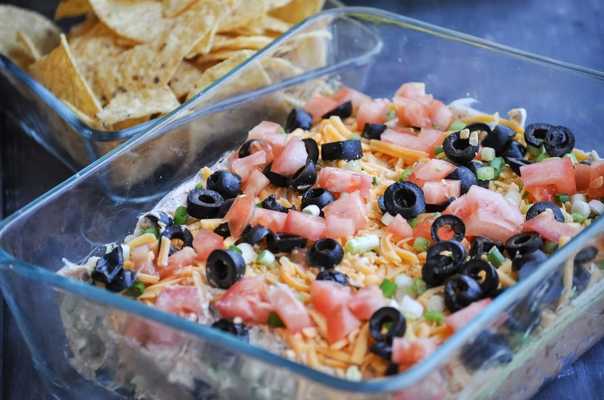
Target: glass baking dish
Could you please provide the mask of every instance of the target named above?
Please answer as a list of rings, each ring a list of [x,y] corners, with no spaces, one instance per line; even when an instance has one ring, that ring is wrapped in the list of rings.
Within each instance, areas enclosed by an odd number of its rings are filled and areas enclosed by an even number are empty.
[[[403,81],[426,81],[429,91],[447,101],[466,96],[479,100],[478,107],[487,112],[503,111],[520,106],[527,108],[529,121],[546,121],[567,125],[576,133],[579,148],[603,150],[599,129],[604,123],[601,100],[604,93],[604,74],[519,51],[390,13],[366,8],[343,8],[324,12],[305,23],[325,27],[333,34],[334,47],[353,48],[374,35],[380,39],[372,58],[334,70],[312,71],[250,93],[229,98],[139,136],[94,163],[0,224],[0,287],[32,353],[35,364],[52,394],[61,399],[92,397],[106,398],[257,399],[273,398],[326,399],[332,398],[443,399],[529,398],[545,380],[600,339],[604,333],[601,316],[604,312],[604,287],[602,271],[592,267],[582,285],[555,292],[562,281],[574,278],[573,256],[587,246],[604,247],[604,219],[598,219],[540,266],[532,275],[498,296],[483,312],[424,361],[397,376],[360,382],[329,375],[244,343],[228,335],[103,290],[56,275],[64,257],[77,263],[103,250],[103,245],[120,239],[132,231],[138,215],[154,206],[154,199],[195,175],[202,166],[214,163],[224,153],[242,143],[249,129],[266,118],[283,124],[290,107],[309,98],[317,87],[347,85],[375,97],[390,96]],[[183,166],[159,175],[142,186],[132,183],[115,168],[143,149],[159,149],[153,163],[160,164],[174,153],[188,156]],[[126,323],[161,331],[170,338],[171,346],[145,347],[133,344],[124,328]],[[491,351],[482,351],[484,331],[500,333],[512,345],[513,359]],[[123,176],[123,197],[106,190],[105,181]],[[207,131],[197,152],[190,152],[186,137]],[[129,188],[136,188],[137,201],[128,200]]]

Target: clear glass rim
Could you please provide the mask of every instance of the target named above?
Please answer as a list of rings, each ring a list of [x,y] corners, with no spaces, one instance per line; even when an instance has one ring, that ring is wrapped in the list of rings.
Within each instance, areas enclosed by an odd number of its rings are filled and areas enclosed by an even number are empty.
[[[41,267],[18,260],[4,250],[0,248],[0,268],[14,272],[29,279],[45,283],[96,302],[108,305],[164,324],[171,327],[223,346],[278,367],[287,369],[296,374],[334,389],[353,392],[368,393],[388,392],[405,389],[433,372],[466,342],[532,289],[538,285],[571,256],[580,250],[585,243],[604,230],[604,219],[600,218],[546,260],[539,269],[524,281],[519,282],[494,300],[485,311],[452,336],[430,356],[405,372],[392,377],[356,382],[330,375],[245,343],[229,335],[147,306],[141,303],[77,281],[60,276]],[[297,29],[324,17],[348,16],[363,19],[377,19],[383,23],[393,24],[466,43],[473,46],[504,53],[511,56],[603,80],[604,76],[602,72],[528,53],[491,42],[388,12],[364,7],[350,7],[326,11],[297,26]],[[66,191],[108,163],[159,132],[169,121],[165,121],[153,129],[102,157],[37,199],[0,222],[0,235],[21,217],[33,212],[45,202]],[[204,112],[212,112],[235,100],[231,99],[210,107]]]

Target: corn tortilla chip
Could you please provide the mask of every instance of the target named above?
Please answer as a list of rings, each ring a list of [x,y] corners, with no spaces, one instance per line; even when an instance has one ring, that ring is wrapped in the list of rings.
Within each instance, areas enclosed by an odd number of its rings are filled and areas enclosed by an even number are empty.
[[[140,43],[151,42],[161,35],[168,23],[162,16],[162,6],[160,2],[153,0],[89,0],[94,12],[101,21],[114,32],[118,35],[130,40]]]
[[[33,64],[30,68],[33,77],[45,86],[59,98],[69,102],[76,108],[90,116],[96,115],[101,109],[100,104],[82,75],[79,71],[75,61],[70,51],[69,45],[64,35],[61,35],[61,45],[45,57]]]
[[[207,33],[229,8],[225,6],[229,2],[214,0],[216,1],[199,1],[181,15],[175,18],[170,29],[166,29],[159,38],[150,43],[142,44],[122,53],[116,58],[102,62],[98,66],[97,80],[95,84],[99,95],[111,99],[121,92],[128,91],[135,91],[147,88],[166,86],[171,79],[183,59],[190,51]]]
[[[220,25],[219,32],[227,32],[234,29],[245,26],[252,25],[268,12],[269,8],[268,0],[239,0],[239,4],[233,13],[229,14],[227,18],[224,19]]]
[[[17,42],[21,47],[24,52],[28,55],[33,62],[38,61],[42,56],[29,36],[24,33],[19,31],[17,34]]]
[[[147,115],[149,116],[144,116],[139,118],[135,118],[123,121],[121,121],[111,126],[111,129],[117,131],[122,130],[141,124],[150,120],[151,119],[151,115]]]
[[[123,93],[118,95],[101,111],[97,115],[98,119],[105,125],[112,125],[124,121],[149,116],[155,114],[161,114],[166,113],[178,107],[180,104],[172,91],[169,87],[161,87]]]
[[[90,12],[91,10],[88,0],[62,0],[57,7],[54,18],[57,20],[63,18],[74,17],[86,14]]]
[[[258,50],[266,46],[272,42],[273,38],[266,36],[259,35],[253,36],[240,36],[238,37],[228,36],[221,34],[215,36],[210,49],[200,47],[201,42],[187,55],[186,59],[192,59],[199,55],[205,55],[212,51],[219,49],[230,49],[234,50],[243,49]]]
[[[198,68],[191,62],[183,61],[179,66],[176,72],[172,78],[169,84],[170,87],[178,99],[186,98],[186,97],[201,79],[203,75],[203,71]]]
[[[326,0],[292,0],[291,2],[281,7],[275,9],[270,12],[271,15],[287,22],[294,24],[299,22],[321,11]]]
[[[188,8],[195,0],[163,0],[162,5],[162,11],[164,16],[170,18],[178,15]]]
[[[90,13],[86,15],[85,20],[78,24],[73,26],[69,31],[67,36],[69,40],[85,34],[95,27],[99,20],[94,14]]]
[[[85,114],[85,113],[80,110],[67,101],[63,100],[67,107],[71,109],[71,110],[80,120],[84,124],[92,128],[97,129],[104,129],[104,128],[97,119]]]
[[[224,50],[219,50],[206,55],[198,57],[194,60],[197,65],[204,65],[210,62],[216,61],[220,61],[230,59],[236,57],[238,57],[240,53],[243,54],[248,54],[254,55],[255,51],[244,49],[245,50],[240,50],[222,49]]]

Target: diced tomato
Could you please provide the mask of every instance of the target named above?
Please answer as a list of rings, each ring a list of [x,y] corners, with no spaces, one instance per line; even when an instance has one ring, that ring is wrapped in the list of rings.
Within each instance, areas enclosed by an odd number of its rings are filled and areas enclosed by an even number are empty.
[[[437,182],[426,182],[422,187],[424,194],[426,204],[438,205],[446,203],[451,198],[456,198],[460,196],[461,187],[459,180],[447,180],[445,179]]]
[[[466,326],[473,319],[481,313],[491,302],[491,298],[485,298],[485,299],[475,302],[464,308],[450,315],[445,318],[446,324],[455,332],[461,329]]]
[[[413,133],[388,129],[382,134],[381,139],[383,141],[395,144],[405,148],[422,151],[433,154],[436,147],[440,146],[444,140],[444,136],[443,132],[432,129],[422,128],[419,134],[417,135]]]
[[[571,160],[566,157],[561,158],[552,158],[536,163],[520,167],[521,178],[526,190],[531,194],[536,190],[543,188],[555,188],[555,193],[573,195],[576,191],[576,185],[575,174]]]
[[[363,93],[348,87],[342,87],[331,97],[338,103],[336,104],[341,104],[347,101],[351,101],[353,106],[353,111],[356,112],[362,104],[372,101],[371,97],[368,96]]]
[[[272,149],[272,156],[277,156],[284,148],[288,139],[288,136],[284,134],[282,127],[276,123],[268,121],[263,121],[251,130],[249,131],[248,138],[251,139],[259,139],[269,144]]]
[[[357,291],[348,302],[348,306],[354,315],[361,320],[369,320],[374,312],[385,305],[386,301],[380,288],[376,285],[370,285]]]
[[[436,129],[422,128],[420,131],[419,137],[425,148],[425,151],[434,156],[435,149],[444,143],[445,136],[444,132]]]
[[[562,236],[572,237],[577,234],[579,230],[578,228],[568,224],[560,222],[555,220],[552,210],[547,210],[526,221],[523,226],[523,231],[533,231],[538,233],[545,239],[557,243]]]
[[[394,97],[394,104],[400,125],[419,128],[432,128],[432,123],[426,106],[418,101],[402,97]]]
[[[247,195],[239,195],[234,201],[231,207],[225,216],[225,219],[228,223],[231,236],[238,238],[253,218],[255,209],[254,197]]]
[[[386,121],[391,102],[385,99],[376,99],[376,100],[365,102],[361,104],[357,112],[356,118],[357,124],[357,130],[362,131],[367,123],[378,124],[382,124]]]
[[[464,220],[466,227],[466,235],[471,237],[480,236],[486,237],[497,242],[504,242],[513,235],[520,233],[520,226],[511,223],[503,219],[497,214],[487,210],[479,208],[472,214]]]
[[[453,119],[453,114],[451,110],[443,103],[437,100],[433,100],[428,108],[428,113],[434,127],[442,131],[447,130]]]
[[[592,170],[590,165],[582,164],[578,164],[574,166],[575,172],[575,176],[577,188],[578,191],[582,192],[586,191],[589,187],[591,181],[590,176]]]
[[[395,93],[395,97],[402,97],[410,99],[423,98],[426,94],[426,88],[425,83],[421,82],[408,82],[403,84],[399,88]]]
[[[131,250],[130,255],[131,260],[134,264],[134,267],[137,272],[141,272],[153,275],[157,274],[156,273],[154,262],[155,256],[154,252],[150,250],[149,246],[145,245],[140,245]]]
[[[347,335],[359,327],[361,323],[354,315],[347,306],[343,305],[333,311],[327,319],[327,340],[329,343],[333,343],[344,338]]]
[[[197,288],[193,286],[174,285],[163,288],[156,300],[155,305],[158,308],[173,313],[181,315],[188,314],[194,314],[199,315],[201,312],[200,300],[199,300]]]
[[[336,215],[329,215],[325,217],[326,224],[326,228],[323,234],[324,237],[336,239],[345,238],[349,238],[355,235],[356,229],[355,221],[354,221],[347,217],[343,217]]]
[[[430,159],[429,161],[417,163],[411,175],[409,180],[421,186],[422,186],[424,182],[431,181],[439,181],[445,178],[456,169],[456,166],[447,161],[438,159]]]
[[[314,280],[311,286],[311,302],[315,309],[324,316],[329,317],[333,311],[343,305],[347,304],[351,297],[351,287],[341,285],[332,281],[320,281]]]
[[[406,219],[401,216],[402,215],[397,214],[393,221],[387,226],[386,231],[394,236],[398,240],[406,239],[413,236],[413,228],[409,224]]]
[[[339,168],[331,167],[324,167],[319,171],[317,185],[334,193],[352,192],[359,191],[365,200],[368,198],[371,185],[371,177],[366,174]]]
[[[248,195],[255,197],[266,187],[271,183],[266,176],[259,170],[256,169],[251,172],[243,188],[243,192]]]
[[[301,212],[293,210],[289,210],[284,229],[284,232],[301,236],[310,240],[315,241],[321,238],[325,228],[325,220],[321,217],[311,215]]]
[[[271,170],[276,173],[288,177],[293,175],[306,164],[306,161],[308,156],[304,142],[300,139],[294,137],[289,140],[282,152],[275,158],[271,167]]]
[[[342,193],[339,199],[326,206],[323,210],[324,214],[328,217],[336,216],[342,218],[346,218],[354,222],[355,231],[360,229],[366,226],[368,222],[368,213],[366,204],[362,200],[359,192],[354,192],[352,193]],[[330,226],[328,230],[332,230]]]
[[[231,318],[240,317],[246,322],[251,323],[266,324],[270,312],[274,310],[268,298],[268,288],[262,276],[247,277],[240,280],[228,289],[219,299],[214,302],[214,306],[223,318]]]
[[[397,337],[393,339],[392,350],[392,358],[393,362],[398,363],[402,368],[407,368],[415,364],[424,359],[436,350],[437,346],[433,339],[423,338],[410,339],[402,337]]]
[[[266,153],[263,151],[259,151],[246,157],[234,159],[231,164],[231,170],[235,173],[240,176],[243,181],[246,181],[249,175],[255,170],[259,168],[262,169],[267,163]]]
[[[295,295],[289,287],[285,285],[275,285],[269,291],[269,296],[270,302],[273,308],[290,332],[296,333],[307,327],[311,327],[313,324],[311,319],[303,303],[297,299]]]
[[[430,214],[422,214],[418,216],[418,220],[413,230],[413,236],[416,238],[421,237],[428,240],[432,240],[431,235],[431,228],[432,224],[437,217],[437,215],[432,213]]]
[[[274,232],[283,232],[284,230],[288,214],[286,213],[270,210],[262,208],[256,208],[251,223],[254,226],[260,225],[265,227],[269,229]]]
[[[321,120],[322,116],[332,110],[340,104],[337,101],[329,97],[321,95],[317,95],[312,98],[305,104],[304,109],[312,115],[314,121],[316,122]]]
[[[201,261],[205,261],[208,257],[211,252],[217,249],[224,249],[224,239],[219,235],[211,231],[202,229],[195,234],[193,242],[193,247],[197,254],[197,259]]]
[[[590,174],[590,183],[587,194],[591,198],[599,198],[604,197],[604,186],[603,182],[604,172],[604,161],[596,161],[591,165]]]
[[[184,247],[170,256],[169,255],[167,267],[160,269],[160,277],[164,278],[171,275],[177,271],[184,267],[193,265],[193,263],[197,256],[197,254],[193,248],[189,247]]]
[[[249,146],[249,154],[253,154],[260,151],[264,151],[266,158],[266,164],[271,163],[274,158],[273,152],[273,148],[270,143],[260,139],[254,139]],[[238,152],[233,152],[231,156],[234,156],[233,160],[238,158]],[[279,133],[280,136],[283,136],[283,134]]]

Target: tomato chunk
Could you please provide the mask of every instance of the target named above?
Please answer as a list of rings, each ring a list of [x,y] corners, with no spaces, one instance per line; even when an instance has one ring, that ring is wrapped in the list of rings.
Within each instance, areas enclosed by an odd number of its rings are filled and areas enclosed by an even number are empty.
[[[526,190],[531,194],[536,190],[543,188],[555,188],[555,193],[573,195],[577,189],[576,185],[575,174],[571,160],[566,157],[561,158],[552,158],[536,163],[520,167],[521,178]]]
[[[402,368],[407,368],[415,364],[424,359],[436,350],[437,346],[433,339],[423,338],[410,339],[402,337],[398,337],[393,339],[392,354],[392,358],[393,362],[398,363]]]
[[[577,190],[583,192],[589,188],[591,180],[591,173],[592,169],[590,165],[582,164],[578,164],[574,166],[575,171],[575,175]]]
[[[446,317],[445,320],[446,324],[455,332],[458,331],[464,327],[473,319],[481,313],[491,302],[491,298],[487,298],[482,300],[475,302],[464,308]]]
[[[214,302],[214,306],[223,318],[231,318],[240,317],[246,322],[250,323],[265,324],[270,313],[273,309],[268,297],[268,288],[262,277],[258,276],[257,277],[243,278],[228,289],[219,299]]]
[[[438,159],[431,159],[427,161],[418,163],[414,168],[409,180],[421,186],[424,182],[431,181],[439,181],[445,178],[456,169],[456,166],[447,161]]]
[[[399,123],[404,126],[420,128],[432,128],[432,123],[428,111],[424,104],[416,100],[402,97],[394,97],[394,103],[399,121]]]
[[[284,229],[284,232],[301,236],[313,241],[320,239],[325,229],[325,220],[321,217],[311,215],[301,212],[293,210],[289,210]]]
[[[368,222],[368,212],[366,204],[362,200],[359,192],[352,193],[342,193],[339,199],[326,206],[323,210],[327,218],[334,216],[347,219],[353,221],[355,229],[355,231],[360,229],[366,226]],[[335,226],[334,230],[338,230]]]
[[[243,192],[248,195],[252,197],[256,197],[262,190],[270,184],[270,182],[266,176],[259,170],[255,169],[250,174],[243,188]]]
[[[433,155],[436,148],[442,144],[444,140],[444,136],[443,132],[437,130],[422,128],[419,134],[409,132],[392,130],[393,129],[388,129],[382,134],[381,139],[383,141],[395,144],[405,148],[426,152]]]
[[[316,95],[307,102],[304,107],[305,110],[312,115],[314,122],[320,121],[323,115],[332,110],[340,104],[337,101],[329,97],[321,95]]]
[[[259,225],[263,226],[269,229],[274,232],[283,232],[284,230],[288,214],[286,213],[270,210],[262,208],[256,208],[251,223],[253,226]]]
[[[247,195],[241,195],[236,198],[231,207],[225,216],[225,219],[228,223],[231,236],[238,238],[252,219],[255,211],[254,197]]]
[[[317,311],[326,317],[329,317],[333,311],[343,305],[346,305],[351,297],[351,288],[331,281],[318,281],[314,280],[311,286],[311,300],[312,304]]]
[[[195,234],[193,242],[193,247],[197,255],[197,259],[201,261],[205,261],[208,257],[211,252],[217,249],[224,249],[224,241],[222,237],[214,232],[202,229]]]
[[[191,266],[196,258],[197,254],[193,248],[189,247],[185,247],[171,255],[168,259],[168,263],[167,267],[160,269],[160,277],[164,278],[171,275],[182,268],[187,266]]]
[[[398,240],[406,239],[413,236],[413,228],[409,224],[406,219],[401,216],[402,215],[397,214],[393,221],[387,226],[386,231],[394,236]]]
[[[451,123],[453,119],[453,114],[451,110],[442,102],[437,100],[433,100],[428,108],[428,113],[433,125],[435,128],[443,131],[447,129]]]
[[[288,137],[284,133],[282,127],[276,123],[268,121],[263,121],[251,130],[248,135],[248,139],[258,139],[267,143],[271,146],[274,156],[278,155],[282,151],[286,144]]]
[[[359,327],[361,323],[354,315],[347,306],[343,305],[333,311],[327,319],[327,340],[329,343],[333,343],[344,338],[351,332]]]
[[[533,231],[539,233],[543,238],[557,243],[562,236],[571,237],[577,234],[579,230],[577,227],[564,223],[555,220],[552,210],[547,210],[525,222],[523,226],[523,231]]]
[[[385,305],[386,301],[380,288],[375,285],[370,285],[357,291],[348,302],[348,306],[354,315],[361,320],[368,320],[374,312]]]
[[[590,182],[587,194],[590,198],[599,198],[604,197],[604,161],[596,161],[591,165],[590,176]]]
[[[231,169],[235,174],[239,175],[244,182],[248,179],[249,175],[256,169],[262,169],[267,163],[266,153],[263,151],[259,151],[246,157],[234,159],[231,163]]]
[[[391,102],[385,99],[377,99],[372,101],[368,101],[361,104],[357,112],[356,118],[357,124],[357,130],[362,131],[367,123],[378,124],[382,124],[386,121]]]
[[[355,234],[356,230],[356,225],[354,221],[347,217],[342,217],[338,215],[327,215],[325,219],[326,223],[326,228],[323,233],[324,237],[336,239],[343,238],[350,238]]]
[[[201,307],[197,289],[193,286],[174,285],[163,288],[156,300],[155,305],[159,309],[180,315],[191,314],[199,315],[201,312]]]
[[[313,325],[312,321],[303,303],[297,299],[295,295],[290,288],[285,285],[278,285],[272,287],[269,291],[269,298],[272,306],[289,331],[295,334],[305,328]]]
[[[152,275],[156,275],[156,272],[154,263],[155,255],[153,251],[146,245],[142,245],[130,250],[130,257],[134,264],[134,267],[137,272],[141,272],[146,273]]]
[[[370,97],[361,92],[348,87],[342,87],[331,97],[338,103],[336,104],[341,104],[347,101],[351,101],[353,106],[353,112],[357,112],[360,106],[361,106],[365,103],[373,101]]]
[[[435,182],[426,182],[422,187],[426,203],[429,204],[437,205],[446,203],[450,198],[455,198],[459,197],[461,189],[460,182],[459,180],[442,180]]]
[[[365,200],[369,195],[371,184],[371,177],[364,173],[361,173],[339,168],[331,167],[324,167],[319,171],[317,185],[334,193],[352,192],[359,191]]]
[[[281,153],[275,159],[271,167],[272,171],[278,174],[289,177],[293,175],[306,164],[306,161],[308,156],[304,142],[298,138],[291,138]]]

